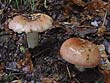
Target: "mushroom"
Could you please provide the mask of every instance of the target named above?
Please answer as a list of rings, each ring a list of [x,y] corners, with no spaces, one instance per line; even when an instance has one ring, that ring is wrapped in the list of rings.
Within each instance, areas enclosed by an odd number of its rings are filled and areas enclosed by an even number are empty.
[[[21,33],[24,32],[27,34],[27,40],[28,46],[29,48],[33,48],[37,46],[38,44],[38,32],[42,32],[48,30],[46,29],[51,29],[52,27],[52,25],[53,19],[49,16],[45,14],[39,13],[35,13],[37,14],[33,14],[31,15],[32,19],[26,18],[25,16],[21,15],[15,16],[9,23],[9,29],[11,29],[15,32]]]
[[[95,67],[100,63],[101,59],[99,51],[97,46],[91,42],[90,41],[79,38],[69,38],[71,39],[67,39],[66,42],[65,40],[60,49],[60,54],[63,59],[68,62],[75,65],[76,68],[80,71],[84,71],[86,67],[87,68],[91,68]]]

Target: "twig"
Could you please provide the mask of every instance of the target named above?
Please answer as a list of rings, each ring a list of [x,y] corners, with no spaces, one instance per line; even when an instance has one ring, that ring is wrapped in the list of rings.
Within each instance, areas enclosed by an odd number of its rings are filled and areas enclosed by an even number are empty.
[[[102,26],[104,26],[106,19],[108,10],[107,12],[107,10],[106,8],[105,13],[103,20]]]
[[[81,83],[80,82],[78,79],[74,78],[77,83]]]
[[[8,70],[16,72],[22,72],[18,69],[15,69],[6,67],[5,69]]]
[[[71,75],[68,65],[66,65],[67,71],[70,78],[71,78]]]
[[[44,0],[44,7],[47,8],[48,8],[47,4],[47,0]]]

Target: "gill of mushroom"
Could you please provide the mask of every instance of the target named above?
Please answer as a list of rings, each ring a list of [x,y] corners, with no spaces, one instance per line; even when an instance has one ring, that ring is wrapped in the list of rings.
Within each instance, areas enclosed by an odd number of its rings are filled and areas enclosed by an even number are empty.
[[[30,48],[35,48],[38,44],[39,39],[38,32],[42,32],[48,30],[46,29],[51,29],[52,27],[52,25],[53,19],[49,16],[45,14],[39,13],[34,13],[36,14],[31,14],[32,19],[27,18],[22,15],[15,16],[9,23],[9,28],[13,30],[15,32],[21,33],[24,32],[26,33],[28,46]]]
[[[63,44],[61,45],[60,52],[61,57],[66,61],[70,63],[75,65],[76,68],[80,71],[84,71],[86,67],[87,68],[91,68],[95,67],[99,64],[101,60],[99,50],[97,46],[91,42],[87,40],[79,38],[70,38],[66,40],[65,40]]]

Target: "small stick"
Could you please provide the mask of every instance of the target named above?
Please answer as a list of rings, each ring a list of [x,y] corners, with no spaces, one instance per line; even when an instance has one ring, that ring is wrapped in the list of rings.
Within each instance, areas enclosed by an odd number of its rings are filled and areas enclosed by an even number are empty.
[[[108,10],[107,12],[107,10],[106,8],[105,13],[103,20],[102,26],[104,26],[106,19]]]
[[[71,78],[71,75],[68,65],[66,65],[67,71],[70,78]]]
[[[81,83],[80,82],[78,79],[74,78],[77,83]]]
[[[20,73],[22,72],[18,69],[16,69],[7,67],[4,69],[15,72],[20,72]]]

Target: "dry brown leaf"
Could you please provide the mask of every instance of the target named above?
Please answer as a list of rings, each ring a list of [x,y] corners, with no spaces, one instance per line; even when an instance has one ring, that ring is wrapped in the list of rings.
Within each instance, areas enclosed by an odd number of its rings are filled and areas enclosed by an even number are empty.
[[[98,28],[97,36],[98,35],[99,36],[103,36],[106,30],[106,27],[104,26],[102,26]]]
[[[17,66],[20,70],[22,68],[23,64],[23,60],[20,60],[17,64]]]
[[[86,18],[87,20],[91,20],[93,17],[89,15],[87,15]]]
[[[100,70],[101,72],[104,76],[104,83],[110,83],[110,71],[108,70]]]
[[[52,77],[48,77],[40,78],[40,80],[44,83],[59,83],[59,76],[57,74],[53,74]]]
[[[86,5],[85,9],[90,10],[95,10],[93,11],[103,9],[105,5],[103,1],[101,0],[94,0],[87,4],[87,7]]]
[[[106,4],[105,3],[105,8],[108,10],[110,10],[110,2]]]
[[[24,70],[24,71],[31,72],[33,71],[33,64],[31,59],[31,55],[29,51],[26,51],[24,60],[20,60],[17,65],[17,67]]]
[[[55,78],[41,78],[41,81],[44,83],[60,83],[56,81]]]
[[[61,22],[55,21],[53,22],[53,26],[57,27],[56,28],[61,26],[60,23]]]
[[[105,11],[104,10],[100,10],[100,11],[93,12],[95,13],[94,16],[98,16],[97,15],[101,17],[103,17],[105,15]]]
[[[70,14],[72,10],[72,9],[71,5],[68,5],[64,6],[64,13],[66,14]]]
[[[70,19],[70,23],[76,26],[79,26],[81,24],[77,21],[79,20],[74,16]]]
[[[0,79],[4,74],[4,70],[5,66],[4,63],[0,63]]]
[[[72,4],[75,4],[79,6],[85,6],[85,3],[81,0],[70,0],[74,3]]]
[[[52,83],[54,79],[52,78],[43,78],[40,80],[44,83]]]
[[[0,63],[0,71],[2,71],[3,70],[5,66],[4,63]]]

